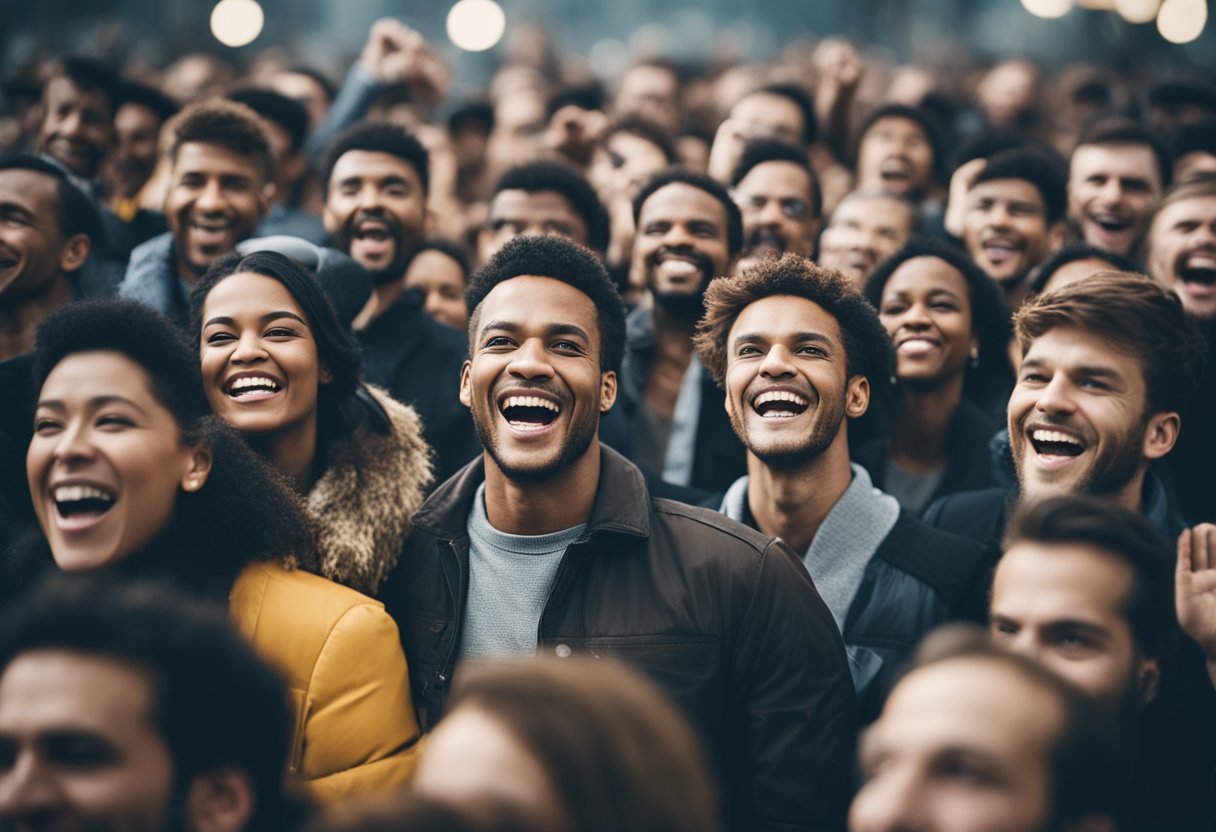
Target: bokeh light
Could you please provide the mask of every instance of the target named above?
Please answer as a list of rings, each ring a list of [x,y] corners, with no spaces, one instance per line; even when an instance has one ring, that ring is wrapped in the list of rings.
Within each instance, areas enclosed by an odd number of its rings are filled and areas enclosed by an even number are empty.
[[[265,20],[263,10],[255,0],[221,0],[213,9],[210,20],[211,30],[216,39],[226,46],[237,47],[249,44],[261,34]]]
[[[446,24],[448,36],[455,45],[463,50],[473,52],[485,51],[493,47],[501,40],[506,28],[506,19],[502,8],[493,0],[459,0],[449,12]]]
[[[1051,19],[1063,17],[1070,11],[1073,5],[1072,0],[1021,0],[1023,6],[1028,12],[1037,17]]]
[[[1158,30],[1165,39],[1173,43],[1180,44],[1191,43],[1201,35],[1207,22],[1207,0],[1164,0],[1157,17]]]
[[[1124,19],[1131,23],[1139,24],[1152,22],[1156,17],[1161,4],[1161,0],[1115,0],[1115,9]]]

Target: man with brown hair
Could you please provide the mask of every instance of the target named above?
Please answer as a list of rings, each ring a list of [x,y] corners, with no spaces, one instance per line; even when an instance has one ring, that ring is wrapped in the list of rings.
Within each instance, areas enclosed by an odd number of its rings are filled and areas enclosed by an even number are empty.
[[[135,248],[119,293],[151,305],[185,327],[189,291],[214,260],[234,250],[237,243],[253,235],[274,194],[270,148],[256,115],[249,107],[230,101],[208,100],[185,109],[171,123],[172,134],[170,185],[163,210],[170,230]]]
[[[695,342],[702,364],[726,393],[726,408],[732,427],[747,449],[747,475],[737,479],[715,505],[727,516],[787,542],[801,557],[842,633],[855,685],[863,704],[863,718],[875,716],[897,666],[924,632],[943,621],[980,612],[982,593],[976,591],[985,571],[981,548],[970,541],[930,529],[901,509],[896,499],[874,488],[864,468],[849,463],[848,424],[867,412],[872,388],[882,385],[891,374],[891,345],[874,309],[843,275],[791,253],[773,258],[711,283]]]

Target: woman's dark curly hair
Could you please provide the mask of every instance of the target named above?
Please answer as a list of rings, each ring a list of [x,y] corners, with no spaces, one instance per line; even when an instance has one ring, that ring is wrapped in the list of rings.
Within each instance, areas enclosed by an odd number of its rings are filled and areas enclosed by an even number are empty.
[[[317,397],[318,463],[314,465],[314,470],[325,470],[324,461],[333,442],[349,436],[362,421],[367,409],[357,396],[362,383],[362,354],[357,341],[341,324],[332,304],[314,275],[285,255],[272,251],[259,251],[251,254],[232,253],[217,260],[199,280],[190,295],[190,320],[196,364],[203,325],[203,308],[210,291],[223,280],[235,274],[251,273],[277,280],[285,287],[302,309],[317,346],[319,365],[329,371],[331,381],[319,385]]]
[[[206,446],[212,455],[212,466],[205,485],[195,493],[179,493],[169,527],[149,546],[124,561],[121,570],[170,580],[176,584],[200,594],[226,593],[242,567],[257,559],[283,559],[312,567],[314,558],[309,527],[300,503],[280,473],[248,447],[233,429],[213,414],[204,394],[197,353],[169,320],[151,308],[133,300],[110,298],[80,301],[53,312],[39,326],[34,354],[34,378],[39,389],[58,363],[73,354],[98,351],[117,352],[141,367],[148,376],[151,392],[178,422],[181,444]]]
[[[1006,360],[1006,351],[1012,336],[1010,316],[994,283],[973,260],[960,250],[945,243],[925,238],[912,238],[900,250],[878,265],[866,283],[864,294],[876,310],[880,308],[885,286],[898,268],[910,260],[925,257],[939,259],[960,273],[968,287],[973,331],[978,339],[980,367],[967,367],[964,388],[972,375],[984,370],[986,364],[997,364]]]

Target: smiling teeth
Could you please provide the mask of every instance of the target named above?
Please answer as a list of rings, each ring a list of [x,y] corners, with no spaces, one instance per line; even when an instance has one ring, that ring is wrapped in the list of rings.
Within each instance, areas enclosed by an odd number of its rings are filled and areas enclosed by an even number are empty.
[[[1046,430],[1033,430],[1030,437],[1037,442],[1063,443],[1083,447],[1083,444],[1073,437],[1058,431]]]
[[[277,390],[279,385],[271,379],[266,377],[249,377],[238,379],[230,384],[230,390],[236,390],[253,387],[269,387]]]
[[[803,406],[809,405],[806,399],[794,393],[786,391],[771,391],[760,394],[754,401],[754,406],[759,406],[770,402],[783,401],[788,401]]]
[[[52,493],[53,498],[59,503],[80,501],[90,499],[114,500],[113,495],[97,487],[85,485],[76,485],[74,486],[61,486],[54,489]]]
[[[548,409],[556,413],[559,412],[559,406],[548,400],[537,397],[513,396],[507,398],[502,407],[504,409],[514,407],[531,407]]]

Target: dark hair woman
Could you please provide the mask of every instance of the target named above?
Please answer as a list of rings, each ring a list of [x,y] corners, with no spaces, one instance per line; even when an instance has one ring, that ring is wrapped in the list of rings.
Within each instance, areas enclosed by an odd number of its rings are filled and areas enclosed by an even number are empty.
[[[234,254],[217,261],[196,286],[191,297],[191,319],[201,358],[204,391],[214,411],[237,430],[290,479],[303,498],[317,547],[319,574],[373,596],[401,553],[412,515],[421,504],[432,474],[430,454],[416,412],[361,382],[361,358],[357,343],[342,327],[316,278],[282,254],[264,251],[245,255]]]
[[[35,352],[35,378],[39,393],[27,465],[30,491],[47,546],[33,546],[23,560],[74,572],[99,570],[164,582],[227,606],[236,626],[285,675],[296,719],[289,769],[323,800],[400,785],[412,773],[418,729],[409,692],[408,673],[395,624],[377,601],[304,570],[319,570],[304,514],[281,474],[243,444],[235,432],[211,413],[199,374],[197,355],[168,319],[136,301],[111,299],[75,303],[49,316],[40,327]]]
[[[875,486],[895,496],[906,510],[920,515],[936,497],[953,492],[986,487],[995,484],[987,443],[1001,426],[967,395],[967,386],[989,385],[1009,375],[1006,351],[1010,336],[1009,318],[992,282],[964,253],[928,240],[913,240],[877,268],[865,288],[896,348],[894,417],[886,436],[863,443],[852,456],[870,473]]]

